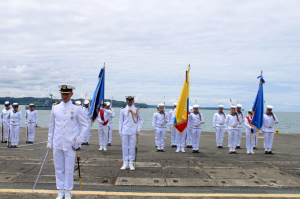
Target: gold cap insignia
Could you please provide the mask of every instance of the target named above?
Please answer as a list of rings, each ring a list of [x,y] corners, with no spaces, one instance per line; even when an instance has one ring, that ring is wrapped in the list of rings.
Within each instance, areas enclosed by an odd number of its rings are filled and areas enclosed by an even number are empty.
[[[129,95],[128,99],[131,100],[132,99]]]
[[[66,90],[67,88],[68,87],[64,85],[63,84],[62,89]]]

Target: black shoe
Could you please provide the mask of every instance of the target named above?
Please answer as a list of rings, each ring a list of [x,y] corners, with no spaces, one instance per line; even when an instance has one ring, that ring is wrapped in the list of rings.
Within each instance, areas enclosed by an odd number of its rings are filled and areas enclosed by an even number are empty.
[[[14,146],[12,145],[8,148],[14,148]]]
[[[165,152],[162,148],[161,151],[161,152]]]
[[[159,148],[158,150],[157,148],[156,152],[160,152]]]
[[[15,145],[14,148],[18,148],[19,147]]]
[[[7,143],[7,141],[4,141],[4,143]]]
[[[83,141],[82,145],[86,145],[85,141],[84,143]]]
[[[172,145],[172,148],[175,148],[176,146],[177,145]]]
[[[86,142],[86,145],[89,145],[89,142]]]
[[[33,141],[31,141],[30,144],[33,144]]]
[[[109,143],[108,146],[111,146],[111,143]]]
[[[253,150],[257,150],[257,148],[255,147],[253,147]]]
[[[240,146],[236,146],[236,149],[241,149],[241,147]]]
[[[199,153],[198,149],[197,151],[196,149],[195,153]]]
[[[177,147],[177,145],[173,145],[176,147]]]
[[[220,148],[223,148],[221,145]]]
[[[229,154],[233,154],[233,152],[231,151],[229,151]]]
[[[237,152],[235,151],[231,152],[234,154],[237,154]]]
[[[221,148],[221,146],[217,146],[217,148]]]
[[[79,146],[77,150],[81,150],[81,146],[80,148]]]
[[[192,153],[195,153],[195,150],[193,150]]]
[[[269,154],[268,151],[265,151],[265,154]]]
[[[275,154],[271,151],[267,152],[270,154]]]

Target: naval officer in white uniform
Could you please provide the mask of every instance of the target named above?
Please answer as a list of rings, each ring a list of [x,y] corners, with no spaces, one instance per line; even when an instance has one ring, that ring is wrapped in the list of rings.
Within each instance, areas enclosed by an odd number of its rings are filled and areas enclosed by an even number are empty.
[[[103,102],[102,107],[99,112],[99,114],[97,118],[98,124],[99,144],[100,146],[99,151],[107,151],[108,136],[109,128],[109,120],[112,114],[112,111],[108,109],[106,109],[106,103],[104,103]]]
[[[85,99],[84,101],[84,105],[83,110],[85,116],[88,124],[88,129],[84,138],[82,145],[89,145],[90,135],[91,125],[91,121],[89,115],[90,109],[89,104],[89,100]]]
[[[193,112],[189,114],[188,123],[188,125],[190,129],[192,135],[192,139],[193,145],[192,143],[193,153],[199,153],[199,147],[201,132],[201,125],[204,124],[204,120],[203,116],[199,111],[199,105],[197,104],[195,105],[193,105]]]
[[[108,140],[108,146],[111,146],[112,139],[113,127],[113,118],[115,117],[115,113],[113,107],[112,109],[111,104],[110,102],[106,102],[106,109],[111,111],[112,114],[109,117],[109,125]]]
[[[278,124],[278,121],[275,115],[275,114],[272,113],[273,106],[269,105],[267,105],[267,109],[266,112],[263,117],[263,123],[262,130],[264,137],[264,142],[265,154],[273,154],[272,149],[274,134],[274,124]]]
[[[177,134],[174,128],[173,127],[175,114],[175,110],[177,105],[177,103],[173,103],[174,107],[172,108],[174,109],[169,112],[169,125],[171,132],[171,145],[172,149],[174,147],[176,147],[176,136]]]
[[[5,108],[2,110],[0,118],[1,118],[1,122],[3,126],[3,134],[4,132],[3,138],[1,137],[2,138],[0,139],[4,139],[0,141],[2,142],[5,143],[7,143],[8,137],[9,128],[9,124],[6,122],[6,118],[7,114],[11,111],[10,104],[9,100],[8,102],[7,100],[4,105],[5,105]]]
[[[215,128],[216,136],[216,140],[217,148],[222,148],[222,145],[224,137],[225,130],[226,126],[225,122],[226,118],[226,116],[223,111],[224,106],[222,105],[218,105],[219,109],[218,113],[215,113],[213,119],[213,127]]]
[[[229,154],[236,154],[235,148],[236,148],[238,136],[238,125],[240,122],[238,116],[236,112],[236,106],[232,105],[231,108],[231,114],[228,114],[226,118],[225,122],[227,125],[228,136],[228,140]]]
[[[47,148],[48,150],[53,148],[53,156],[56,178],[56,185],[59,190],[58,194],[57,199],[71,199],[71,192],[70,192],[73,188],[73,182],[74,166],[75,162],[76,154],[75,150],[77,150],[81,144],[88,128],[88,124],[87,122],[81,106],[78,106],[72,103],[71,98],[73,95],[73,90],[76,88],[67,84],[62,84],[64,85],[59,85],[62,101],[61,103],[52,106],[52,109],[50,119]],[[81,130],[80,135],[76,141],[78,134],[78,129],[81,125]]]
[[[19,105],[17,104],[19,103],[13,103],[13,110],[9,111],[9,112],[6,117],[6,121],[10,126],[10,136],[11,148],[16,148],[18,147],[20,130],[22,128],[23,124],[23,119],[22,112],[18,110]]]
[[[33,144],[35,137],[35,128],[37,127],[38,121],[38,113],[35,109],[34,111],[34,104],[29,104],[29,110],[27,110],[25,114],[25,118],[28,130],[27,131],[28,141],[27,143]]]
[[[166,125],[169,121],[169,114],[164,111],[165,105],[163,104],[158,104],[159,110],[159,112],[158,113],[154,115],[153,122],[155,130],[157,134],[157,152],[164,152],[165,140],[166,133],[167,127],[167,125]]]
[[[244,115],[241,110],[242,106],[241,104],[237,104],[237,114],[239,118],[240,123],[238,125],[238,136],[236,149],[241,149],[240,145],[241,143],[242,135],[243,127],[243,123],[245,118]]]
[[[140,131],[141,127],[143,123],[143,118],[139,108],[134,106],[134,96],[126,96],[126,98],[127,106],[120,111],[119,126],[119,132],[122,138],[123,161],[123,167],[122,165],[121,170],[126,170],[129,165],[130,170],[135,170],[134,165],[133,167],[133,162],[135,159],[136,136]]]

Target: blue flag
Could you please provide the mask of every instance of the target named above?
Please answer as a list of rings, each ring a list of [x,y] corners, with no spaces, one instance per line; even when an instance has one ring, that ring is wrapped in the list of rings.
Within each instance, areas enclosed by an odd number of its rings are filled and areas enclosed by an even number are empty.
[[[253,118],[251,122],[252,126],[254,127],[253,138],[258,134],[261,129],[263,125],[264,104],[263,87],[263,83],[264,85],[265,81],[263,78],[263,76],[259,76],[260,80],[258,92],[256,97],[252,108],[253,114]]]
[[[98,78],[99,80],[95,91],[93,97],[89,114],[91,122],[93,123],[96,119],[98,116],[101,106],[101,105],[104,101],[104,97],[105,79],[105,68],[102,68],[101,70]]]

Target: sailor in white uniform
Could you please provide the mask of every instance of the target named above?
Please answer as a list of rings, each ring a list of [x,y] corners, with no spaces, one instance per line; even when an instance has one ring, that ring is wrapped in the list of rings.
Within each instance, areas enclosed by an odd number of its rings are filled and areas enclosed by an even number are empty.
[[[193,142],[193,138],[191,129],[189,125],[188,126],[186,130],[186,148],[192,148]],[[189,106],[189,114],[193,112],[193,107],[191,106]]]
[[[163,104],[158,104],[159,110],[159,112],[154,116],[153,121],[155,128],[155,130],[157,134],[157,141],[158,139],[157,148],[157,152],[164,152],[165,139],[167,127],[167,125],[166,125],[169,121],[169,114],[164,111],[165,107],[165,105]]]
[[[244,119],[245,119],[244,115],[241,111],[242,106],[241,104],[237,104],[237,114],[239,118],[240,122],[238,125],[238,137],[236,149],[241,149],[240,145],[241,143],[242,135],[243,127]]]
[[[29,104],[29,110],[27,110],[25,114],[25,118],[27,126],[28,141],[27,143],[33,144],[35,137],[35,128],[37,127],[38,121],[38,113],[35,109],[34,111],[34,104]]]
[[[262,130],[264,137],[264,142],[265,154],[273,154],[272,149],[274,134],[274,124],[278,124],[278,121],[275,115],[275,114],[272,113],[273,106],[269,105],[267,105],[267,109],[266,112],[263,117],[263,123]]]
[[[91,126],[91,122],[89,114],[90,110],[89,104],[89,100],[85,99],[84,102],[84,104],[83,111],[88,124],[88,129],[83,141],[82,145],[89,145],[90,135]]]
[[[171,132],[171,145],[172,149],[174,147],[176,147],[176,136],[177,134],[174,128],[173,127],[175,115],[175,111],[177,104],[178,103],[173,103],[174,107],[172,108],[174,109],[169,112],[169,125]]]
[[[193,111],[194,112],[190,113],[188,120],[188,124],[190,128],[190,130],[192,134],[192,139],[193,143],[192,147],[193,149],[193,153],[199,153],[199,147],[201,132],[201,125],[204,124],[204,120],[203,116],[199,111],[199,105],[197,104],[195,105],[193,105]]]
[[[228,114],[226,118],[225,122],[227,126],[228,136],[228,140],[229,154],[236,154],[235,148],[236,148],[237,141],[238,137],[238,125],[240,122],[238,116],[236,112],[236,106],[232,105],[231,108],[231,114]]]
[[[106,103],[103,103],[102,107],[99,112],[99,114],[97,118],[98,124],[99,144],[100,146],[99,151],[103,151],[101,150],[107,151],[108,136],[109,126],[109,118],[111,117],[112,113],[112,111],[108,109],[106,109]]]
[[[134,165],[133,167],[133,162],[135,159],[136,135],[140,132],[142,124],[143,124],[143,118],[141,112],[139,108],[134,106],[134,96],[126,96],[126,98],[127,106],[120,111],[119,126],[119,132],[122,138],[123,161],[123,167],[122,165],[121,170],[126,170],[129,165],[130,170],[135,170]]]
[[[250,109],[248,113],[248,115],[245,120],[246,132],[246,144],[247,154],[254,154],[253,147],[255,143],[255,139],[253,137],[254,128],[252,127],[251,122],[253,118],[252,117],[253,113],[252,115],[252,110]]]
[[[13,103],[13,110],[9,111],[9,112],[6,117],[6,122],[9,124],[10,128],[10,136],[11,148],[16,148],[18,147],[20,130],[22,128],[23,124],[23,119],[22,112],[18,110],[19,105],[17,104],[19,103]]]
[[[109,116],[109,125],[108,140],[108,146],[111,146],[112,139],[113,127],[113,119],[115,116],[114,108],[113,110],[110,103],[111,102],[106,102],[106,109],[110,110],[112,113],[113,114]]]
[[[226,126],[225,122],[226,118],[226,116],[223,111],[224,106],[222,105],[218,105],[219,109],[218,113],[215,113],[213,119],[213,126],[215,130],[216,134],[216,140],[217,148],[222,148],[222,147],[224,136]]]
[[[158,138],[155,125],[154,122],[154,118],[159,111],[159,107],[157,105],[157,113],[156,111],[153,115],[152,126],[154,130],[155,136],[155,145],[157,148],[158,144]]]
[[[83,128],[79,125],[77,137],[76,139],[78,139],[80,135],[82,129]],[[76,100],[74,104],[82,108],[81,105],[81,101],[77,100],[77,102]],[[80,144],[79,148],[78,146],[78,150],[81,150],[81,145],[83,144]]]
[[[87,122],[82,108],[72,103],[71,98],[73,95],[73,90],[76,88],[67,84],[62,84],[64,85],[59,85],[62,101],[61,103],[52,106],[49,129],[47,149],[50,150],[53,148],[53,156],[56,178],[56,185],[59,190],[58,194],[57,199],[71,199],[71,192],[70,192],[73,188],[73,182],[74,166],[75,162],[76,154],[75,150],[77,150],[81,144],[88,128],[88,124]],[[80,125],[82,129],[78,138],[78,129]]]
[[[7,123],[6,118],[7,114],[11,111],[10,104],[9,100],[8,102],[7,100],[4,105],[5,105],[5,108],[2,110],[0,118],[1,120],[1,122],[3,126],[3,134],[4,132],[3,138],[1,135],[1,142],[3,143],[7,143],[8,137],[9,128],[9,124]]]

